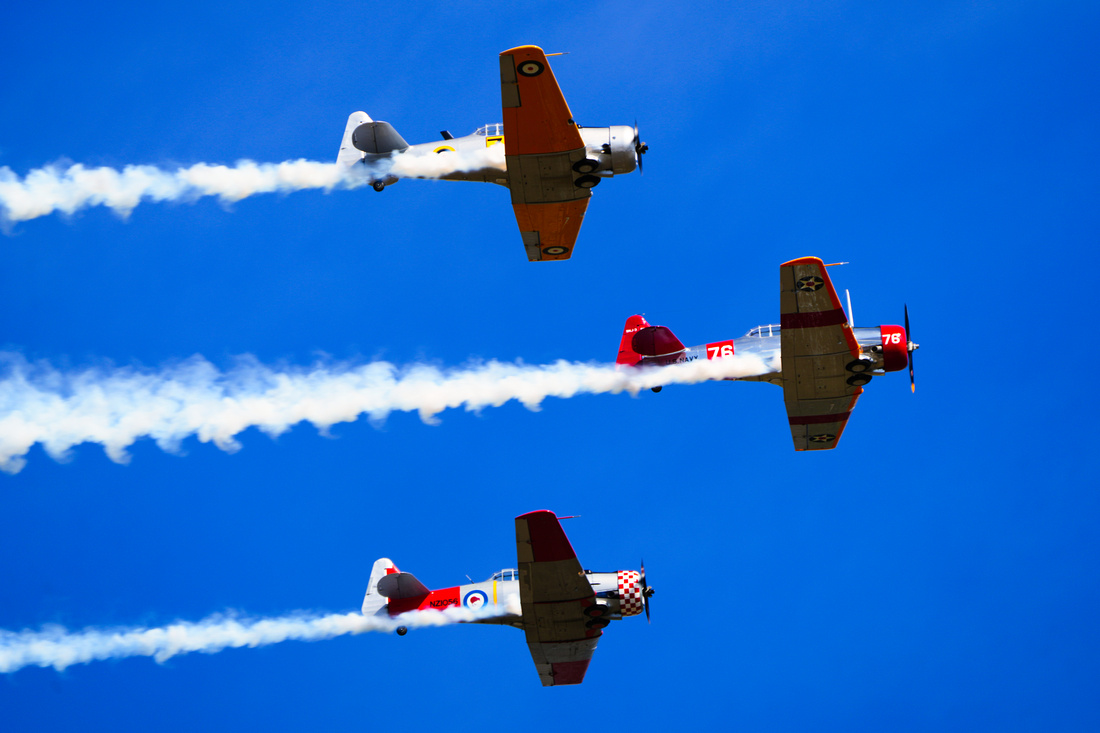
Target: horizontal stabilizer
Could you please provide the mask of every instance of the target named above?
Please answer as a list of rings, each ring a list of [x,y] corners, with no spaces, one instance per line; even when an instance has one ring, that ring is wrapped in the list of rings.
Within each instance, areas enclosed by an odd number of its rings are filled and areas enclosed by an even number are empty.
[[[645,357],[665,356],[683,351],[685,347],[666,326],[650,326],[639,329],[634,335],[631,342],[633,351]]]
[[[398,599],[422,597],[430,594],[430,590],[410,573],[399,572],[390,574],[380,578],[377,584],[378,593],[392,600]]]
[[[360,125],[353,131],[352,142],[356,149],[369,154],[386,154],[396,151],[403,151],[410,146],[396,131],[389,123],[369,121]]]

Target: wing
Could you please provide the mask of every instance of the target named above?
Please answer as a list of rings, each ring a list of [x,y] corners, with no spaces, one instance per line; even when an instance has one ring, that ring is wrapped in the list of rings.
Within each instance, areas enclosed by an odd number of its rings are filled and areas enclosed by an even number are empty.
[[[587,628],[584,609],[595,603],[595,594],[556,516],[550,511],[536,511],[516,517],[517,556],[520,575],[520,597],[523,625],[529,647],[543,686],[578,684],[582,682],[602,631]]]
[[[802,258],[781,264],[781,348],[785,405],[796,450],[817,450],[835,448],[862,388],[848,384],[846,366],[860,355],[860,349],[823,263],[819,258]]]
[[[571,167],[586,158],[585,144],[542,50],[535,46],[521,46],[501,53],[500,62],[506,162],[513,206],[529,260],[569,259],[578,235],[591,191],[574,183],[579,175]]]

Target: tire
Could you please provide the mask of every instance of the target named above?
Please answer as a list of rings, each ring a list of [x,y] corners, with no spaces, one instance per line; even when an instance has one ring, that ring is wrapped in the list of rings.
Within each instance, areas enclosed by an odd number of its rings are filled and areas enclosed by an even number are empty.
[[[593,175],[583,175],[575,180],[575,185],[580,188],[585,189],[589,189],[593,188],[600,183],[600,178]]]
[[[657,386],[651,388],[651,391],[655,393],[659,393],[663,390],[663,386]]]
[[[573,164],[572,169],[578,173],[587,174],[596,170],[599,166],[599,162],[591,159],[584,159]]]
[[[408,631],[407,627],[403,626],[399,626],[396,630],[396,632],[398,636],[402,636],[406,635]]]
[[[375,181],[371,184],[373,189],[378,192],[382,192],[385,188],[386,185],[383,181],[379,180]]]

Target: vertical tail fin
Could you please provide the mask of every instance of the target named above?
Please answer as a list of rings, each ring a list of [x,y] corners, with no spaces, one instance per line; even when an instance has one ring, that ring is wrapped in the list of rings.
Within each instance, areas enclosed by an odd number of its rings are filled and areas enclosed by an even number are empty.
[[[378,593],[378,582],[388,574],[399,573],[399,571],[393,562],[387,558],[380,558],[374,564],[362,606],[361,611],[364,616],[377,615],[388,603],[388,598]]]
[[[666,326],[651,326],[642,315],[633,315],[626,321],[616,363],[626,365],[636,365],[646,359],[651,364],[667,364],[676,362],[686,347]]]
[[[634,351],[632,344],[633,337],[635,333],[644,328],[649,327],[648,321],[641,315],[634,315],[626,320],[621,340],[616,364],[628,365],[632,366],[636,364],[642,359],[643,356]]]
[[[359,111],[349,116],[336,162],[340,166],[347,168],[352,166],[364,158],[363,152],[353,146],[353,133],[359,126],[372,120],[365,112]]]

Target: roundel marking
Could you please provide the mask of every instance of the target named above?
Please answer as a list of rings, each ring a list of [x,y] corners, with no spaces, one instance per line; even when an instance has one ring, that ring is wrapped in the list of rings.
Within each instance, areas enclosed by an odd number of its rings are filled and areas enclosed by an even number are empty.
[[[560,245],[556,245],[554,246],[550,246],[543,248],[542,252],[547,255],[556,256],[566,254],[569,250],[568,248]]]
[[[474,590],[467,593],[463,600],[463,605],[468,608],[476,610],[482,608],[488,601],[488,596],[483,590]]]
[[[804,277],[799,279],[796,284],[797,289],[803,292],[813,292],[818,290],[824,285],[824,281],[821,277],[814,275],[815,276]]]
[[[435,148],[433,152],[437,153],[441,153],[449,151],[450,152],[455,152],[455,149],[453,147],[444,145],[439,147]]]
[[[544,69],[544,65],[534,60],[529,60],[518,64],[517,69],[521,75],[531,77],[536,76],[542,73]]]
[[[819,434],[808,437],[810,442],[822,443],[831,442],[835,439],[836,436],[832,434]]]

